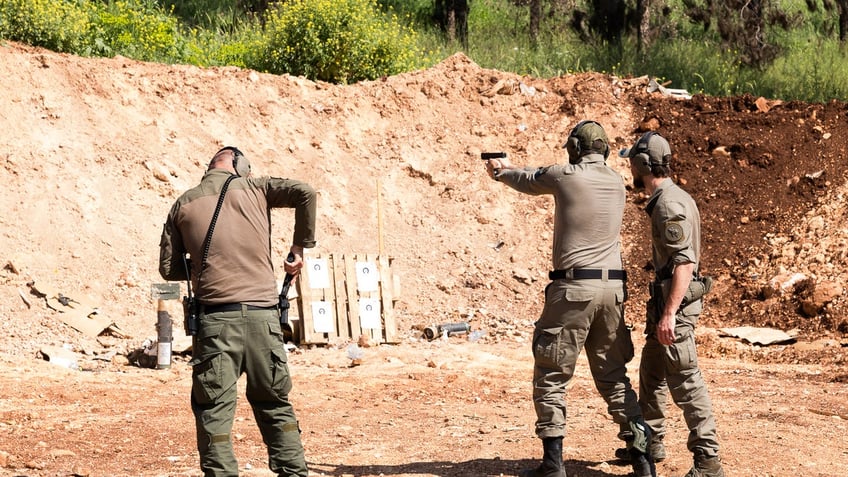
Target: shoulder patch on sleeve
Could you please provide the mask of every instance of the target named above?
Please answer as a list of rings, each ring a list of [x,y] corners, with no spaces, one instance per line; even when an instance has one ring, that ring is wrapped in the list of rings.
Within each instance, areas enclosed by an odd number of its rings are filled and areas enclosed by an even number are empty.
[[[684,239],[684,230],[682,226],[679,222],[667,222],[665,225],[665,239],[670,243],[678,243]]]

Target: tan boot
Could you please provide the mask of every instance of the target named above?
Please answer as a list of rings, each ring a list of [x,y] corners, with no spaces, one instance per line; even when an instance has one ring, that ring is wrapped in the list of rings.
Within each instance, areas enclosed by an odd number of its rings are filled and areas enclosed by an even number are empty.
[[[650,446],[650,452],[655,462],[662,462],[667,458],[667,454],[661,438],[654,437],[651,441]]]
[[[725,474],[721,465],[720,458],[716,456],[707,457],[709,456],[696,455],[693,468],[683,477],[725,477]]]

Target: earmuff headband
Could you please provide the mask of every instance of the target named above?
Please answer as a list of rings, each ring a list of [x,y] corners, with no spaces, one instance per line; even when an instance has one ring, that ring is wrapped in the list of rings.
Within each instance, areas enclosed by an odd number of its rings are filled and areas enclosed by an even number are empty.
[[[569,134],[567,141],[563,146],[568,152],[570,161],[579,162],[579,157],[583,154],[583,149],[577,136],[581,128],[588,124],[595,124],[603,131],[603,126],[595,120],[582,120],[575,125]],[[606,144],[605,150],[602,153],[605,159],[609,156],[609,144]]]
[[[249,162],[241,151],[237,147],[231,146],[227,146],[222,148],[215,154],[216,156],[223,151],[231,151],[233,155],[233,168],[236,172],[236,175],[240,177],[245,177],[250,174],[251,167]]]

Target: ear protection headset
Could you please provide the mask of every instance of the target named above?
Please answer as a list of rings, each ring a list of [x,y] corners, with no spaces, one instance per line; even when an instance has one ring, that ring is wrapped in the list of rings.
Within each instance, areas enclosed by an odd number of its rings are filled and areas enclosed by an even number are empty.
[[[587,124],[594,124],[603,130],[603,128],[597,121],[591,120],[582,120],[572,129],[564,146],[568,153],[570,160],[575,160],[579,158],[583,152],[579,137],[577,135],[580,129]],[[606,144],[603,153],[605,160],[609,155],[610,151],[608,143]]]
[[[652,159],[648,151],[651,138],[655,136],[664,140],[664,138],[654,131],[648,131],[642,135],[634,146],[630,156],[637,168],[646,175],[651,174],[651,168],[655,166],[668,166],[668,158],[664,156],[656,160]]]
[[[236,172],[236,175],[240,177],[247,177],[250,173],[251,167],[249,162],[243,153],[237,148],[233,146],[226,146],[219,150],[215,155],[223,151],[231,151],[233,154],[233,168]]]

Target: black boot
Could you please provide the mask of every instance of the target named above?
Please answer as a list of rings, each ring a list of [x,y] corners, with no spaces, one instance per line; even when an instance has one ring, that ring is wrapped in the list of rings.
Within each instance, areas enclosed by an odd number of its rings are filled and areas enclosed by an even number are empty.
[[[537,468],[524,470],[520,473],[520,477],[566,477],[566,473],[562,465],[562,445],[563,437],[550,437],[543,439],[543,443],[544,453],[542,462]]]
[[[635,449],[630,449],[631,457],[631,464],[636,477],[657,477],[655,465],[653,460],[650,454],[645,454]]]

